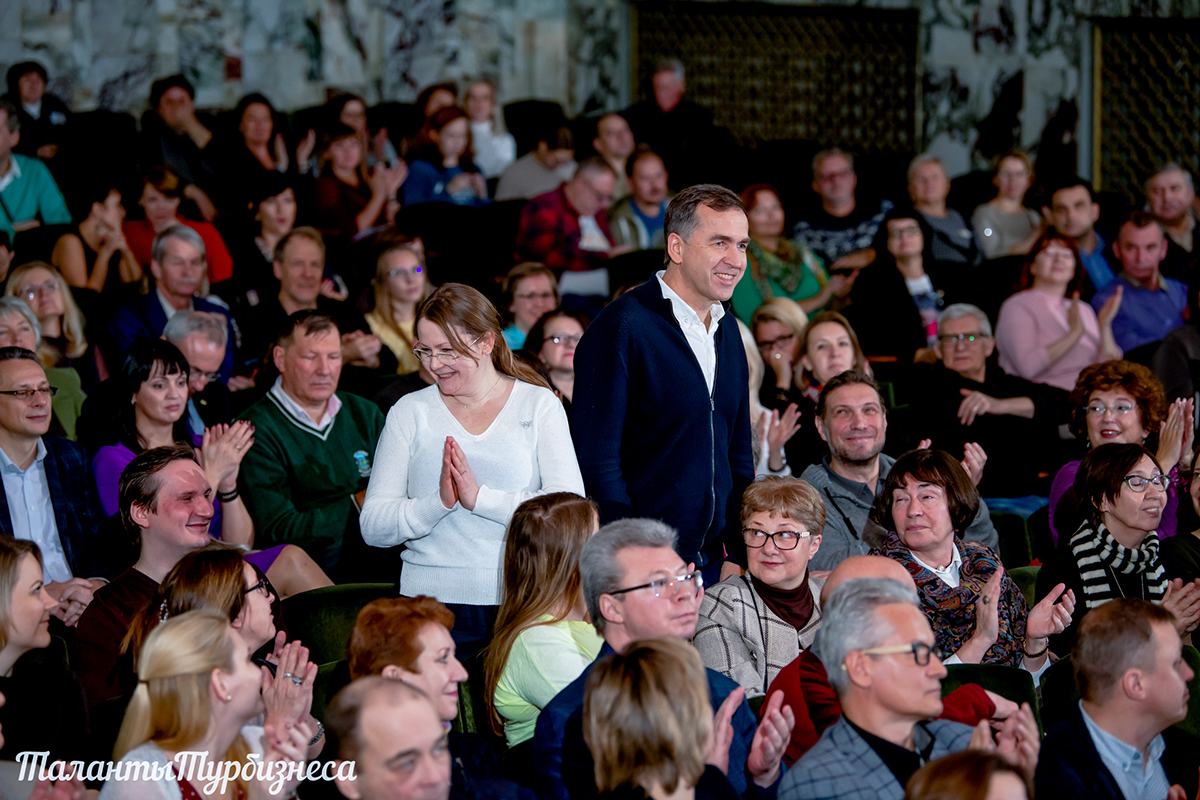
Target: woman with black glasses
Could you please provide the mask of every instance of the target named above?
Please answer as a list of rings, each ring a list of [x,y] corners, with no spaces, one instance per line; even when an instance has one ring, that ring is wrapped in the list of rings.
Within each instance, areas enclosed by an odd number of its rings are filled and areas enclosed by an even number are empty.
[[[539,365],[550,384],[551,389],[561,398],[568,415],[570,417],[574,380],[574,357],[575,351],[590,321],[588,317],[580,312],[560,307],[543,315],[530,329],[523,348],[523,355]]]
[[[1070,586],[1084,602],[1080,620],[1087,611],[1118,598],[1146,599],[1167,608],[1175,615],[1177,631],[1183,637],[1200,623],[1200,581],[1184,584],[1181,580],[1170,581],[1160,558],[1160,540],[1156,532],[1166,506],[1171,478],[1163,472],[1156,456],[1140,443],[1122,443],[1097,446],[1082,459],[1075,477],[1074,492],[1087,518],[1071,536],[1064,532],[1053,555],[1039,573],[1037,587],[1039,597],[1055,582]],[[1056,654],[1063,655],[1071,650],[1076,631],[1074,623],[1050,642]]]
[[[1021,667],[1037,675],[1048,665],[1048,637],[1062,632],[1070,622],[1077,594],[1060,582],[1031,610],[1019,588],[1005,573],[997,554],[983,545],[960,538],[979,510],[979,496],[966,470],[951,455],[939,450],[918,449],[908,452],[894,463],[871,509],[870,520],[884,530],[883,540],[871,553],[895,559],[910,572],[945,664],[976,663]]]
[[[751,484],[743,494],[741,520],[747,555],[748,575],[730,577],[710,588],[703,597],[694,643],[706,665],[742,684],[748,697],[764,695],[772,679],[814,641],[821,618],[817,600],[825,579],[809,577],[808,563],[820,546],[826,511],[819,493],[809,484],[796,478],[767,476]]]
[[[499,312],[480,292],[463,284],[451,283],[434,290],[417,312],[415,354],[436,385],[403,396],[391,410],[379,442],[360,520],[364,541],[379,548],[405,544],[399,594],[436,596],[455,614],[454,637],[461,660],[467,660],[488,643],[501,599],[500,569],[506,529],[516,508],[529,498],[553,492],[585,493],[563,406],[539,373],[514,357],[505,340]]]

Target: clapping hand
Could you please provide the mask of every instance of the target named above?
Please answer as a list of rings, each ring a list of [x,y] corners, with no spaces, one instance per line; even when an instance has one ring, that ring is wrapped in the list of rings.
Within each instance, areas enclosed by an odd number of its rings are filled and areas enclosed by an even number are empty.
[[[755,783],[761,787],[771,786],[778,778],[781,768],[781,762],[795,724],[795,717],[791,707],[783,705],[783,692],[777,691],[769,697],[761,713],[761,720],[752,742],[746,765]]]

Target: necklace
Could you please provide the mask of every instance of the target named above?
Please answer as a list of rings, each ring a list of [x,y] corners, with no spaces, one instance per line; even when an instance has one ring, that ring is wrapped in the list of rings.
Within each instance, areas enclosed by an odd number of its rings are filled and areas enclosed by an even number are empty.
[[[479,402],[473,408],[458,398],[457,396],[451,395],[460,405],[465,410],[475,410],[484,406],[490,397],[491,394],[502,379],[503,375],[498,373],[495,381]]]

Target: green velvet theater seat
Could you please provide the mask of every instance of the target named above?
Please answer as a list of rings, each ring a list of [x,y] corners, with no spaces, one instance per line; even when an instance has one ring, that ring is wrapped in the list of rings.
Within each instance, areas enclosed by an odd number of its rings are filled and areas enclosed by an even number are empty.
[[[947,666],[947,676],[942,682],[943,697],[947,694],[965,684],[974,684],[1016,703],[1029,703],[1040,728],[1041,720],[1036,691],[1031,675],[1023,669],[991,664],[955,664]]]
[[[283,617],[291,640],[299,639],[310,651],[310,660],[319,666],[345,659],[348,640],[360,610],[372,600],[395,595],[394,583],[365,583],[336,585],[313,590],[289,597],[282,602]]]

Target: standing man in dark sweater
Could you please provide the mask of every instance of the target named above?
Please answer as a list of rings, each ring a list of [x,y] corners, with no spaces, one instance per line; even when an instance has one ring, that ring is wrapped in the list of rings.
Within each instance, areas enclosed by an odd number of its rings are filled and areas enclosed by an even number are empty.
[[[746,266],[748,223],[738,196],[718,185],[695,185],[673,198],[665,214],[666,269],[609,305],[586,332],[576,351],[572,435],[588,495],[599,503],[602,523],[628,517],[659,518],[679,531],[678,550],[682,558],[703,570],[706,582],[720,580],[723,560],[741,560],[738,508],[743,491],[754,478],[748,399],[748,365],[739,332],[727,304]]]

